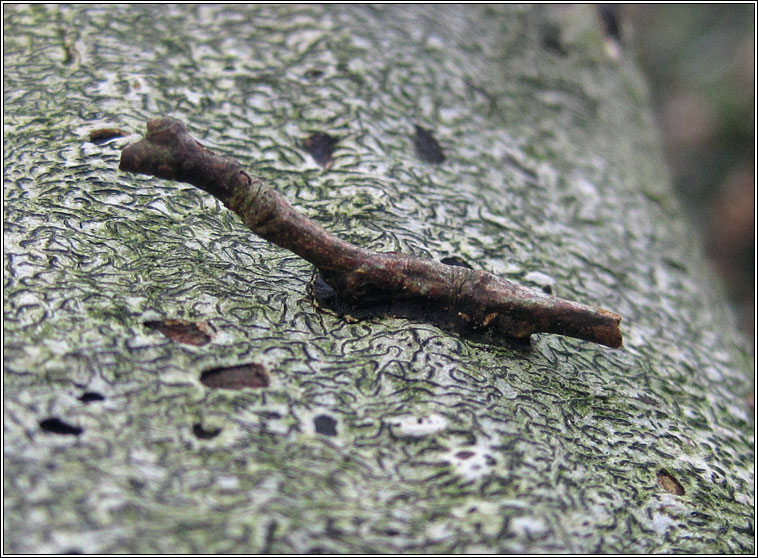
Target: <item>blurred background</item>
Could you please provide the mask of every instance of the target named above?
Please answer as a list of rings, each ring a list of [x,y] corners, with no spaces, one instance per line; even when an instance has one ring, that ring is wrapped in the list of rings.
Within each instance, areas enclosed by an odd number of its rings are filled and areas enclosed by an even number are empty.
[[[676,4],[614,5],[609,8],[618,14],[623,42],[635,50],[648,79],[673,183],[714,268],[721,277],[726,291],[735,306],[741,328],[754,345],[755,323],[755,26],[755,4]]]

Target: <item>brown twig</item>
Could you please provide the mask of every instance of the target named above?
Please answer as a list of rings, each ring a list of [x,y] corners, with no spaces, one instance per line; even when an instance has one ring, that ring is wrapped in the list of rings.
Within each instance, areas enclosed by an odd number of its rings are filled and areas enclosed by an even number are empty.
[[[458,321],[463,320],[473,325],[507,337],[526,338],[533,333],[543,332],[564,335],[615,347],[621,346],[620,316],[611,312],[547,295],[518,285],[485,272],[395,253],[373,253],[338,238],[298,212],[278,193],[244,171],[237,160],[217,155],[198,143],[180,121],[168,117],[149,120],[145,139],[126,147],[122,153],[119,169],[189,183],[215,196],[239,216],[250,229],[261,237],[297,254],[316,266],[327,284],[346,300],[357,305],[385,301],[404,300],[426,304]]]

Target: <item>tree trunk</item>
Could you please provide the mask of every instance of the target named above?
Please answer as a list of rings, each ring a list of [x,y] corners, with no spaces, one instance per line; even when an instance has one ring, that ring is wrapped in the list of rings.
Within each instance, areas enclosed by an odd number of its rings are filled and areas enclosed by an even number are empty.
[[[4,349],[5,551],[17,553],[221,553],[514,552],[711,553],[752,552],[754,487],[751,356],[737,335],[723,296],[708,271],[667,183],[643,81],[629,52],[614,47],[593,7],[289,5],[164,5],[5,6]],[[179,118],[210,149],[237,158],[311,218],[343,239],[376,251],[397,251],[435,259],[454,258],[513,281],[621,314],[624,346],[618,350],[553,335],[535,335],[527,348],[451,332],[417,318],[371,317],[357,321],[317,308],[308,291],[313,266],[256,236],[214,198],[186,185],[118,172],[120,149],[143,135],[147,119],[164,115]],[[316,131],[338,139],[332,156],[311,157]],[[440,152],[415,125],[431,132]],[[416,150],[414,135],[431,147]]]

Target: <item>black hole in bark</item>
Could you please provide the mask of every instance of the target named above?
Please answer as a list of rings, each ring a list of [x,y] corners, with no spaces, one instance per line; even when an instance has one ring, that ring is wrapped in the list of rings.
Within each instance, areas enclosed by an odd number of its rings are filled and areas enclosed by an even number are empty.
[[[107,142],[107,141],[117,137],[123,137],[129,135],[128,133],[120,129],[116,128],[106,128],[102,129],[92,130],[90,133],[90,142],[97,144],[101,144]]]
[[[221,428],[212,428],[206,429],[199,423],[195,423],[193,426],[193,432],[195,436],[199,439],[210,439],[214,438],[220,434],[222,430]]]
[[[314,426],[317,433],[329,436],[333,436],[337,435],[337,421],[333,418],[327,415],[319,415],[314,418]]]
[[[455,458],[456,457],[460,459],[467,459],[474,456],[475,454],[474,452],[466,450],[462,451],[460,451],[455,454]]]
[[[199,346],[209,343],[212,338],[208,331],[206,324],[202,322],[194,322],[178,319],[166,319],[168,320],[150,321],[146,321],[142,324],[151,329],[156,330],[172,340],[182,343]]]
[[[134,489],[138,491],[141,491],[147,484],[144,480],[133,477],[130,477],[128,480],[129,485]]]
[[[470,269],[474,268],[469,264],[462,258],[458,256],[450,256],[440,259],[441,263],[448,265],[462,267]]]
[[[92,391],[90,392],[86,392],[81,395],[78,399],[83,402],[86,403],[94,402],[98,401],[102,401],[106,399],[103,395],[97,392]]]
[[[619,6],[615,5],[602,4],[597,7],[601,19],[603,23],[606,35],[615,40],[621,42],[621,31],[619,21]]]
[[[335,147],[339,140],[323,132],[317,132],[308,137],[304,142],[304,147],[318,164],[327,169],[332,165],[332,157]]]
[[[561,35],[561,29],[557,25],[551,24],[545,24],[540,31],[541,33],[542,45],[547,50],[562,56],[566,56],[567,52],[562,42]]]
[[[44,419],[39,422],[40,427],[45,431],[50,433],[62,435],[79,435],[83,432],[83,428],[69,424],[56,417],[53,417]]]
[[[237,366],[216,368],[205,371],[201,375],[200,380],[206,387],[225,389],[233,389],[256,388],[267,387],[270,382],[270,377],[268,371],[260,364],[251,363]]]
[[[679,495],[685,495],[685,489],[675,477],[665,469],[660,469],[657,473],[657,482],[664,490],[672,494]]]
[[[445,157],[439,144],[431,132],[415,124],[415,129],[414,142],[418,156],[426,162],[431,163],[438,164],[445,161]]]
[[[319,69],[311,69],[307,71],[306,70],[305,75],[306,79],[311,80],[315,80],[320,78],[324,76],[324,71],[323,71]]]

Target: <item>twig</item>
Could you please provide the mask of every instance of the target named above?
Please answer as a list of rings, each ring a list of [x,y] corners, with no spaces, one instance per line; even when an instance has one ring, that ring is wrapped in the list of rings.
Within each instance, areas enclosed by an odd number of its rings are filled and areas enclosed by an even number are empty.
[[[122,153],[119,169],[188,183],[200,188],[216,197],[239,216],[250,229],[261,237],[297,254],[316,266],[327,284],[346,300],[357,305],[400,300],[424,303],[458,321],[462,319],[474,326],[487,329],[496,335],[526,339],[532,333],[544,332],[569,336],[613,347],[621,347],[622,339],[619,329],[620,316],[609,311],[557,298],[518,285],[485,272],[395,253],[373,253],[338,238],[298,212],[278,193],[244,171],[239,161],[217,155],[198,143],[180,121],[165,117],[149,120],[145,139],[126,147]]]

